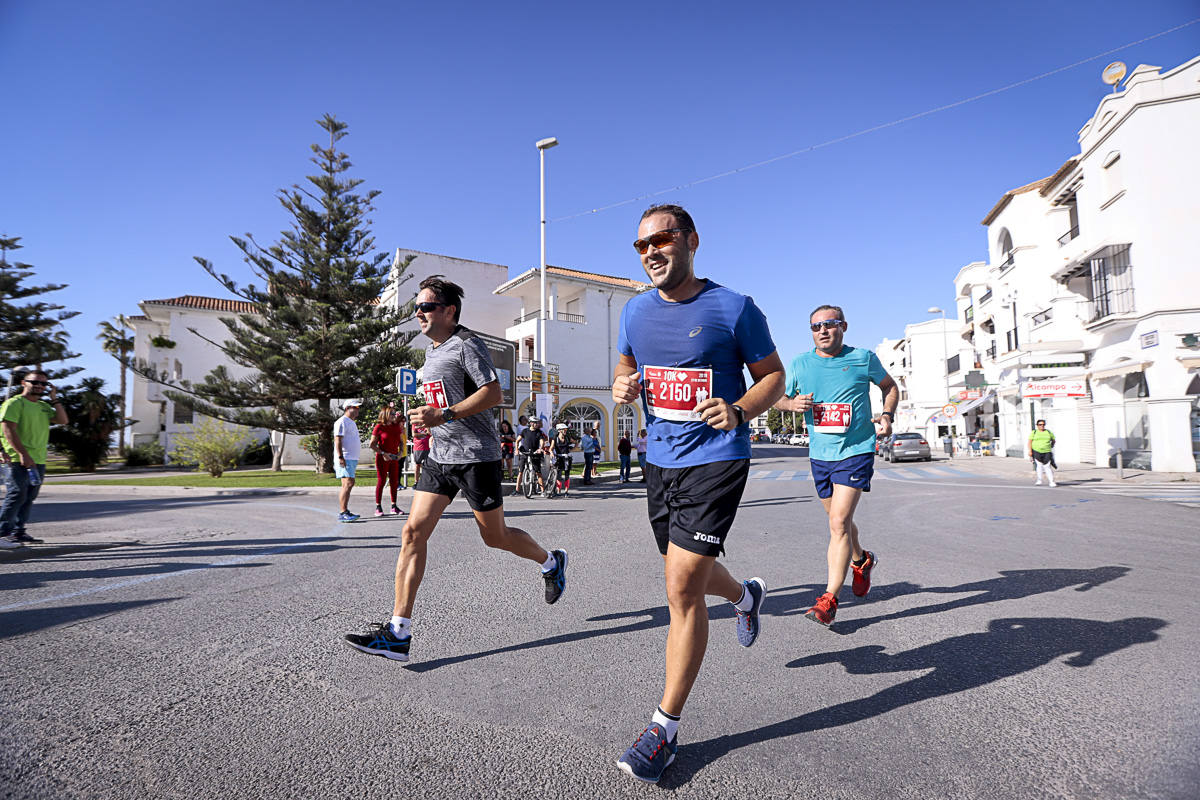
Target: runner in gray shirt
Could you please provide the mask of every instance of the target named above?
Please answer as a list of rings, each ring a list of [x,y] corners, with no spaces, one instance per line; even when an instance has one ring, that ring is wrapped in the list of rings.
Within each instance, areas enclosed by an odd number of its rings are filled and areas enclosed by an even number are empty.
[[[393,616],[389,622],[376,625],[366,634],[349,633],[343,638],[355,650],[408,662],[411,643],[411,617],[417,591],[424,574],[428,540],[449,503],[461,489],[473,511],[481,537],[487,546],[504,550],[541,564],[546,603],[554,604],[564,592],[567,554],[560,549],[547,552],[526,531],[506,526],[502,504],[500,438],[490,412],[502,400],[500,385],[485,345],[474,333],[458,324],[462,306],[463,289],[437,275],[422,280],[416,300],[416,317],[422,332],[433,342],[427,349],[423,377],[424,404],[408,412],[413,425],[431,430],[431,450],[414,490],[411,509],[402,534],[402,546],[396,566]]]

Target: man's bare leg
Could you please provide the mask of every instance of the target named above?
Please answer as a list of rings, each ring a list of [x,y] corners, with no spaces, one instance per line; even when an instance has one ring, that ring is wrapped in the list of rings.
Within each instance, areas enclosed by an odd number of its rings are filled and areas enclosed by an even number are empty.
[[[411,508],[402,533],[402,544],[395,571],[395,595],[393,616],[411,618],[417,591],[425,571],[428,541],[450,500],[448,496],[422,491],[414,491]]]
[[[842,589],[851,560],[861,559],[863,554],[859,541],[857,528],[853,521],[853,515],[862,494],[862,490],[839,484],[834,484],[832,497],[821,499],[829,519],[830,541],[827,553],[828,570],[826,591],[837,597]]]
[[[339,491],[340,512],[348,512],[348,503],[351,491],[355,484],[355,478],[341,478],[341,487]]]
[[[521,529],[509,527],[505,524],[503,506],[486,512],[476,511],[474,513],[481,536],[486,546],[506,551],[541,564],[548,559],[549,553],[544,549],[527,533]]]
[[[708,641],[708,609],[704,601],[714,574],[715,557],[703,556],[682,549],[671,543],[665,558],[665,572],[670,621],[666,650],[666,682],[660,706],[663,711],[675,716],[680,715],[702,664]],[[736,591],[724,584],[724,579],[719,576],[717,582],[721,596],[733,595],[732,602],[740,598],[741,588],[735,581]],[[733,582],[728,572],[722,568],[723,577]]]

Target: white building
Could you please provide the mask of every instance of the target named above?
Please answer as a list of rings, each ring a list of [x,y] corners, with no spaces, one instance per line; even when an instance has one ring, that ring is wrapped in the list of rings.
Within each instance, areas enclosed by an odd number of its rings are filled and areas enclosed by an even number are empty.
[[[557,267],[548,267],[547,360],[559,368],[556,413],[578,431],[599,426],[606,459],[615,459],[616,443],[623,431],[633,435],[646,424],[639,404],[616,407],[611,399],[611,380],[617,357],[616,343],[620,314],[626,301],[650,286],[629,279]],[[508,281],[508,267],[400,248],[394,260],[393,282],[379,299],[381,304],[398,308],[412,299],[422,278],[439,273],[465,289],[461,323],[474,330],[510,340],[517,345],[518,360],[516,378],[519,409],[502,411],[502,416],[515,422],[518,414],[530,414],[530,368],[540,295],[540,270],[532,269]],[[236,379],[252,372],[229,362],[219,348],[204,339],[223,343],[229,335],[220,318],[255,312],[252,303],[193,295],[139,303],[143,313],[129,318],[135,333],[134,357],[152,364],[172,380],[200,381],[215,367],[224,365]],[[189,431],[193,420],[191,412],[167,399],[160,385],[135,374],[133,385],[133,445],[158,440],[169,453],[176,435]],[[298,437],[288,437],[284,464],[311,464],[313,459],[298,448]],[[410,256],[405,283],[395,286],[395,271]],[[417,330],[415,319],[402,324],[399,330]],[[269,432],[255,429],[251,434],[261,440]],[[426,341],[418,337],[411,346],[423,347]]]
[[[948,420],[941,415],[946,404],[959,403],[967,389],[965,382],[967,373],[975,367],[974,352],[960,338],[956,319],[939,317],[906,325],[903,339],[885,339],[874,350],[889,375],[896,381],[900,394],[894,427],[897,432],[918,432],[933,440],[948,432],[953,436],[967,431],[959,416]],[[873,384],[871,390],[873,412],[882,411],[882,394]]]
[[[987,228],[989,260],[965,265],[956,277],[958,339],[968,347],[987,383],[978,404],[964,414],[970,432],[982,425],[1000,438],[999,454],[1021,457],[1034,420],[1044,417],[1057,438],[1056,455],[1060,462],[1114,465],[1119,454],[1125,464],[1162,471],[1195,471],[1200,457],[1200,274],[1200,203],[1194,191],[1200,174],[1200,56],[1169,72],[1143,65],[1132,71],[1121,90],[1106,96],[1078,134],[1080,151],[1050,176],[1005,193],[982,221]]]

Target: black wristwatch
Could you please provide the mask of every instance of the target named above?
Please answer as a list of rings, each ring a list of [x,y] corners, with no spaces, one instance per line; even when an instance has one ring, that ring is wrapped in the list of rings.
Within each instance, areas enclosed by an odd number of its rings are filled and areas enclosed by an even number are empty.
[[[889,421],[894,422],[895,417],[893,412],[887,411],[886,410],[881,412],[881,416],[886,415],[889,419]]]
[[[457,417],[453,409],[449,407],[445,407],[447,408],[442,409],[443,415],[443,421],[448,422],[453,420]]]
[[[737,425],[739,426],[745,423],[745,412],[743,408],[739,405],[735,404],[731,404],[731,408],[736,411],[738,420]]]

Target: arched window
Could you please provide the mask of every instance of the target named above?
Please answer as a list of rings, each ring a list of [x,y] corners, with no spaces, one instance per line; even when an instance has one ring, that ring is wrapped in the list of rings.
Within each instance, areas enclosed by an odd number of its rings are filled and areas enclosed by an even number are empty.
[[[1011,234],[1007,228],[1001,230],[997,243],[997,249],[1003,261],[1007,261],[1012,253],[1013,249],[1013,242]]]
[[[603,415],[600,409],[588,403],[572,402],[562,409],[558,416],[560,421],[565,422],[573,432],[581,436],[585,432],[590,433],[593,427],[600,427],[602,440],[604,436],[604,424]]]
[[[618,407],[616,418],[616,435],[618,440],[623,436],[627,436],[631,442],[635,441],[637,432],[636,426],[637,422],[637,414],[634,408],[631,404],[626,404]]]

